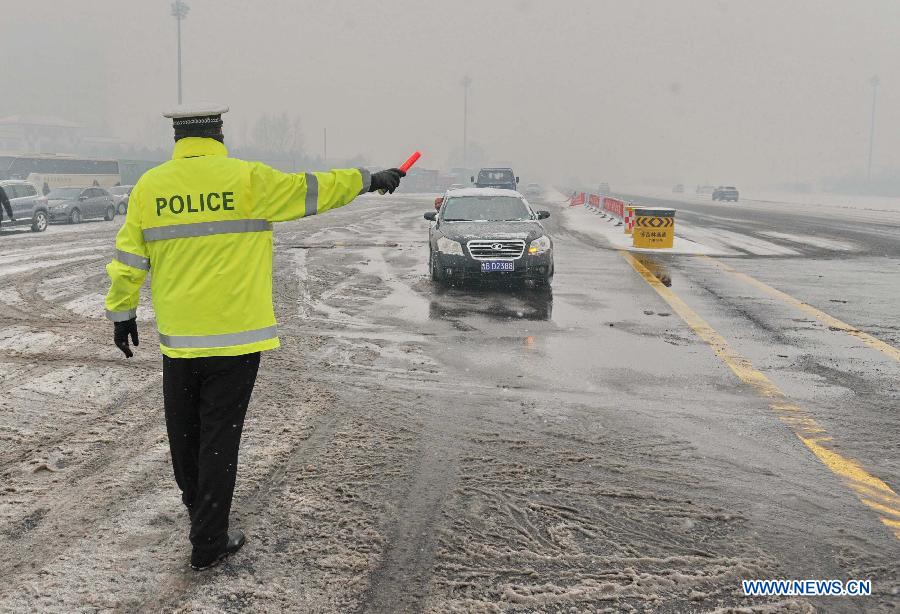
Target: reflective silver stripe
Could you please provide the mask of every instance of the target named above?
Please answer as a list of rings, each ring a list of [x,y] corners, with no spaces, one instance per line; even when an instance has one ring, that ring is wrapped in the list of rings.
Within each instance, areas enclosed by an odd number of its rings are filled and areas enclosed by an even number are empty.
[[[144,257],[137,255],[118,249],[116,249],[115,259],[121,263],[131,267],[143,270],[150,270],[150,262],[149,258]]]
[[[126,311],[114,311],[106,310],[106,317],[110,320],[114,322],[126,321],[131,319],[136,318],[136,308]]]
[[[196,237],[225,234],[268,231],[272,230],[272,225],[269,221],[261,219],[248,219],[244,220],[232,220],[174,225],[143,229],[143,237],[146,242],[171,239]]]
[[[160,332],[159,337],[162,344],[170,348],[202,348],[225,347],[247,344],[271,339],[277,337],[277,327],[273,325],[265,328],[235,333],[199,336],[182,336],[166,335]]]
[[[371,174],[369,170],[361,167],[357,169],[361,173],[362,179],[362,188],[359,194],[363,194],[369,192],[371,187]]]
[[[317,215],[318,206],[318,180],[315,174],[311,173],[305,173],[307,188],[305,203],[305,216]]]

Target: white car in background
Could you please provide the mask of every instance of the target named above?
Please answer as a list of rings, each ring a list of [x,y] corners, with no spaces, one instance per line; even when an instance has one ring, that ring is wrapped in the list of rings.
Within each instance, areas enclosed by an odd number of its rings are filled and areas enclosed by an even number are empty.
[[[127,213],[128,201],[132,190],[134,186],[132,185],[120,185],[112,187],[108,190],[115,202],[117,213],[120,215],[124,215]]]

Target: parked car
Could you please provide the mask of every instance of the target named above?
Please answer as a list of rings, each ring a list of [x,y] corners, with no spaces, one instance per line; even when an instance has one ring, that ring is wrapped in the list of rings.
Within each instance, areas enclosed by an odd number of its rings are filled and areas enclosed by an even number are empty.
[[[553,244],[540,221],[549,217],[549,211],[534,211],[521,194],[512,190],[485,188],[471,188],[446,193],[439,211],[425,213],[425,219],[436,222],[429,227],[429,267],[432,280],[442,284],[467,281],[513,283],[549,288],[554,274]]]
[[[101,217],[108,221],[113,220],[116,214],[116,204],[111,194],[103,188],[95,187],[82,188],[76,187],[64,187],[52,190],[47,196],[48,206],[51,222],[63,222],[76,224],[88,219]]]
[[[49,219],[48,213],[47,198],[39,194],[35,186],[28,182],[20,180],[5,180],[0,182],[10,202],[15,221],[7,221],[5,209],[2,214],[4,218],[2,226],[30,226],[33,232],[42,232],[46,230]]]
[[[611,194],[610,185],[606,182],[601,182],[598,187],[598,194],[601,196],[607,196]]]
[[[737,202],[739,198],[739,192],[734,186],[719,186],[712,192],[712,201],[728,201]]]
[[[134,186],[132,185],[121,185],[119,186],[115,186],[109,189],[109,191],[115,201],[117,212],[120,215],[125,215],[127,212],[128,201],[132,190]]]
[[[516,190],[519,179],[514,173],[511,168],[482,168],[478,173],[477,177],[471,177],[472,182],[479,188],[496,188],[501,189]]]

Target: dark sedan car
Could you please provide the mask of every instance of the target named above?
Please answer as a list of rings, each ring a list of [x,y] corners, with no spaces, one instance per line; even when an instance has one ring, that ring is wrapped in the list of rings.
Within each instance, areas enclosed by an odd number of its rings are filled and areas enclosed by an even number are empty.
[[[473,188],[446,192],[440,211],[426,213],[424,218],[435,222],[429,230],[430,239],[429,264],[432,279],[439,283],[474,281],[484,282],[519,283],[536,287],[550,287],[554,273],[553,244],[539,220],[546,219],[550,214],[545,211],[534,211],[522,195],[515,191],[489,188]]]
[[[86,219],[101,217],[108,221],[113,220],[117,212],[114,199],[105,189],[97,187],[82,188],[74,187],[64,187],[52,190],[47,196],[50,218],[52,222],[65,222],[75,224],[79,223]]]

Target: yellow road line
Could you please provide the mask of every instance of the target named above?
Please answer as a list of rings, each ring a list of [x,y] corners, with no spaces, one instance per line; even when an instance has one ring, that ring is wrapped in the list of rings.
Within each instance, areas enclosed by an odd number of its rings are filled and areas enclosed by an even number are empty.
[[[860,340],[866,345],[882,352],[895,360],[900,361],[900,349],[878,339],[814,307],[751,276],[741,272],[722,262],[706,256],[700,256],[710,261],[720,268],[730,273],[744,281],[758,288],[766,293],[787,303],[807,314],[819,320],[833,330],[839,330]]]
[[[670,289],[661,282],[642,264],[627,251],[619,251],[623,257],[698,336],[711,346],[716,355],[731,369],[740,380],[754,388],[758,393],[769,401],[769,406],[778,416],[780,421],[790,427],[799,440],[833,473],[841,478],[862,503],[877,513],[882,523],[889,528],[895,537],[900,541],[900,522],[895,518],[900,517],[900,497],[883,481],[866,471],[857,461],[843,456],[835,450],[833,440],[808,412],[793,402],[768,378],[753,366],[750,360],[742,356],[730,347],[727,341]]]

